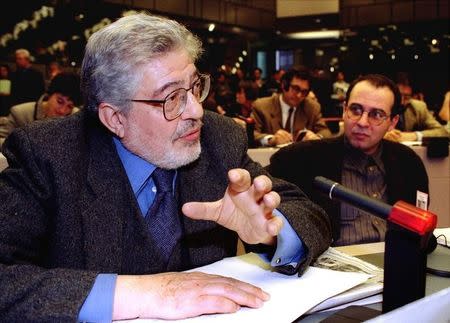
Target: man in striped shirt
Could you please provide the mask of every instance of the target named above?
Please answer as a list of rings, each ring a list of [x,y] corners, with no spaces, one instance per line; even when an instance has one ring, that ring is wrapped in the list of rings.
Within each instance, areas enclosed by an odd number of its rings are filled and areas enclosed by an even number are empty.
[[[407,146],[382,139],[384,135],[395,127],[398,121],[401,98],[398,88],[391,80],[382,75],[370,74],[358,78],[349,86],[343,112],[344,134],[340,137],[321,140],[296,143],[282,149],[272,156],[268,170],[274,176],[285,179],[297,185],[313,200],[326,210],[331,220],[333,233],[333,246],[383,241],[386,233],[386,221],[347,204],[332,200],[312,187],[315,176],[323,176],[340,183],[346,187],[390,204],[403,200],[415,206],[417,191],[428,193],[428,177],[421,159]]]

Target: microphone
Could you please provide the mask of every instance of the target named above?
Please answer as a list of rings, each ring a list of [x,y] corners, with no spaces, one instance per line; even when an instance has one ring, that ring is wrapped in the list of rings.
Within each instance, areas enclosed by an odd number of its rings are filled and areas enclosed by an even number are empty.
[[[323,192],[327,193],[330,199],[335,198],[387,220],[388,227],[385,240],[384,269],[383,307],[381,312],[385,313],[423,297],[425,293],[425,281],[427,258],[426,253],[432,251],[436,246],[436,240],[432,233],[437,223],[437,216],[430,212],[418,208],[403,201],[399,201],[391,206],[379,200],[371,198],[342,186],[338,183],[320,176],[314,179],[313,185]]]
[[[393,206],[387,204],[382,201],[375,199],[349,189],[343,186],[338,183],[321,176],[316,176],[313,183],[320,191],[328,194],[330,199],[336,199],[344,202],[375,215],[381,218],[397,224],[406,229],[422,236],[433,231],[437,223],[437,215],[409,204],[403,201],[399,201]]]
[[[373,214],[383,219],[387,219],[393,207],[379,200],[371,198],[367,196],[357,192],[351,190],[343,186],[338,183],[321,176],[316,176],[313,183],[321,192],[328,193],[329,199],[337,199],[352,205],[363,210]]]

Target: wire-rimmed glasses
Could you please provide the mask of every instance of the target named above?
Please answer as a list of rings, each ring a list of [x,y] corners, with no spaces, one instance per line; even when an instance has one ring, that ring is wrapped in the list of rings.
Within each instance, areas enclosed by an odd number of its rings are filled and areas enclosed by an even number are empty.
[[[207,97],[209,93],[210,87],[210,76],[207,74],[199,74],[198,78],[194,81],[191,87],[187,88],[180,88],[173,91],[166,96],[163,100],[145,99],[131,99],[130,101],[134,102],[138,102],[150,104],[155,105],[162,105],[164,117],[166,120],[170,121],[175,119],[182,114],[185,109],[187,102],[188,93],[190,90],[199,103],[202,103]]]
[[[364,113],[367,113],[368,119],[369,124],[377,126],[381,125],[386,119],[390,117],[390,115],[387,115],[385,111],[380,109],[375,108],[368,111],[365,111],[363,107],[361,105],[357,104],[351,104],[346,108],[347,114],[348,117],[353,121],[359,121]]]

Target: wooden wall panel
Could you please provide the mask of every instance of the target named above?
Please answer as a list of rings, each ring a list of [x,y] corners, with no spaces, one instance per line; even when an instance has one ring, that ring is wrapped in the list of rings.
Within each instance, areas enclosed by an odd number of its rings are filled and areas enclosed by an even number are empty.
[[[217,21],[221,21],[220,9],[219,2],[206,1],[202,1],[202,18],[208,20]]]
[[[393,3],[392,12],[392,18],[393,22],[406,22],[413,21],[414,17],[414,4],[411,2],[400,2],[396,3]]]
[[[389,4],[379,4],[375,5],[360,7],[358,9],[358,25],[384,24],[388,24],[391,20],[391,12]]]
[[[155,8],[156,10],[171,14],[180,15],[186,15],[188,12],[188,1],[186,0],[157,0],[155,4]]]
[[[394,23],[410,23],[445,19],[449,19],[449,0],[340,0],[340,21],[342,27],[352,27],[370,25],[376,25]]]
[[[442,0],[444,1],[439,1],[438,18],[441,19],[450,19],[450,4],[448,0]]]
[[[438,16],[437,5],[437,1],[435,0],[430,0],[422,1],[424,0],[420,1],[416,1],[415,4],[415,18],[418,20],[429,20],[436,19]]]

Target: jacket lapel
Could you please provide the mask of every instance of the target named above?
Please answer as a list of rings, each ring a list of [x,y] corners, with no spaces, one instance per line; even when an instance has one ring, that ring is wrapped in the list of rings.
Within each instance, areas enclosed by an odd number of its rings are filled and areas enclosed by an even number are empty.
[[[105,271],[120,272],[123,243],[123,218],[133,216],[133,200],[129,198],[128,192],[124,194],[124,190],[131,190],[121,163],[113,145],[112,138],[100,129],[95,129],[90,139],[88,167],[87,171],[88,183],[82,195],[82,206],[83,227],[85,238],[85,244],[86,264],[87,268],[101,268]]]
[[[270,113],[271,117],[270,121],[272,125],[273,133],[274,133],[278,130],[283,128],[282,121],[282,116],[280,100],[280,96],[279,94],[277,95],[273,95],[272,98],[272,106],[271,104],[272,109]]]

